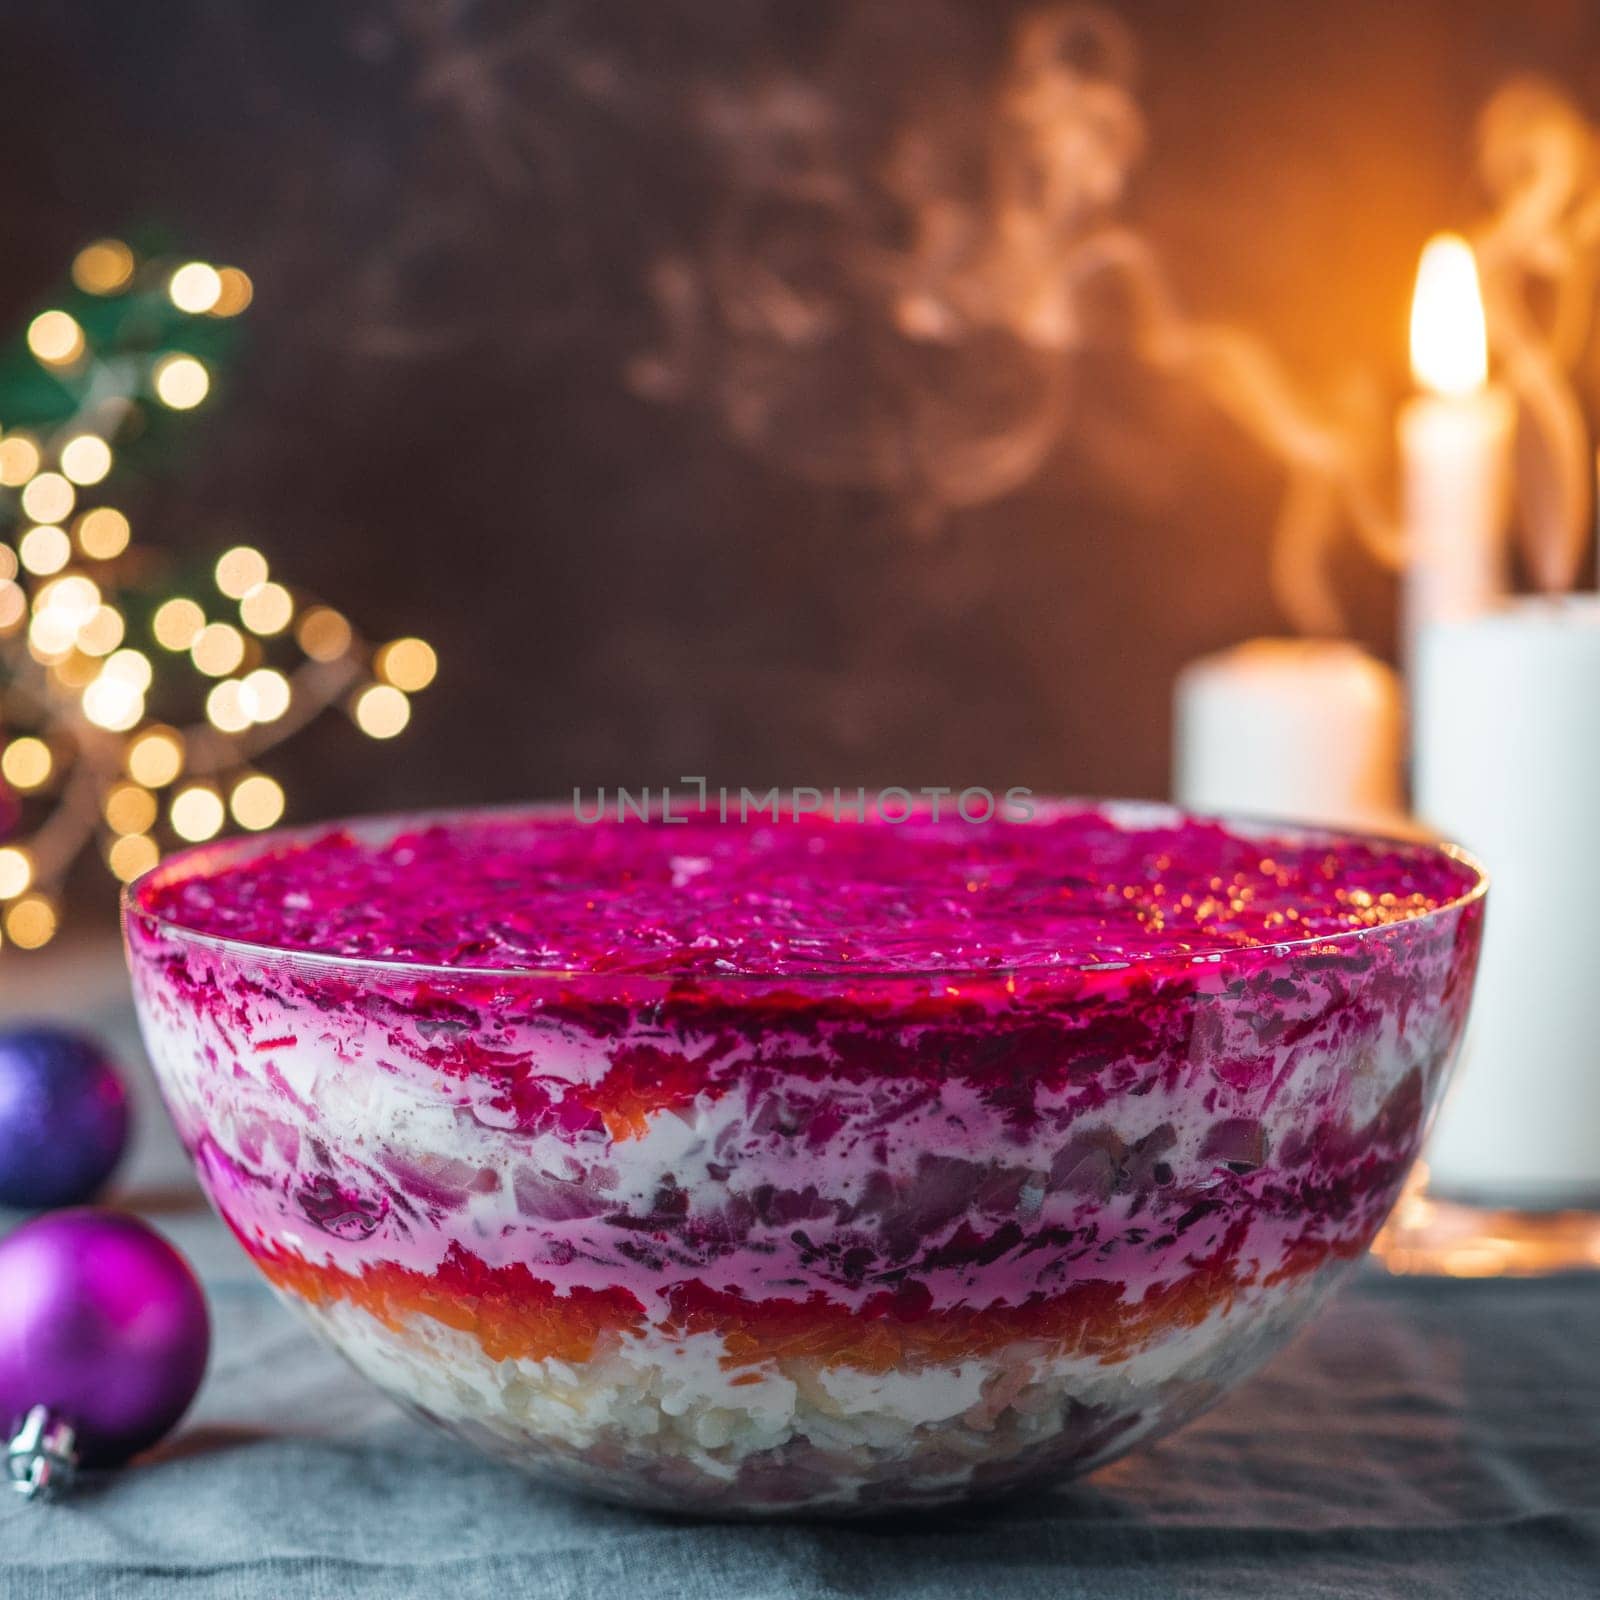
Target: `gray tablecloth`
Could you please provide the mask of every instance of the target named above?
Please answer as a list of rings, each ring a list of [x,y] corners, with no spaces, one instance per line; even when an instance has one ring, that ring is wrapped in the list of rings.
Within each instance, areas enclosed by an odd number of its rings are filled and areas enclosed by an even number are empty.
[[[1600,1279],[1432,1283],[1365,1272],[1295,1346],[1205,1418],[1174,1438],[1078,1484],[981,1509],[842,1525],[713,1525],[612,1510],[531,1485],[404,1420],[280,1308],[194,1194],[159,1111],[149,1106],[119,1197],[142,1208],[196,1262],[210,1293],[216,1336],[211,1371],[197,1406],[175,1438],[134,1468],[89,1481],[70,1500],[50,1506],[0,1498],[0,1596],[24,1597],[407,1597],[583,1597],[588,1600],[807,1600],[814,1596],[972,1597],[1371,1596],[1494,1599],[1600,1595]],[[73,1011],[138,1057],[114,963],[96,951],[4,995],[0,1023],[43,1011]]]

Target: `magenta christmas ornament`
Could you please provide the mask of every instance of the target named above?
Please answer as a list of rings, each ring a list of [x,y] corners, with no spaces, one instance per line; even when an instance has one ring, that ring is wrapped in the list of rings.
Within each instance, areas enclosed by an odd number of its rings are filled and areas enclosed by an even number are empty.
[[[209,1348],[209,1320],[202,1291],[188,1264],[160,1235],[136,1217],[96,1209],[74,1209],[35,1219],[0,1241],[0,1424],[8,1441],[6,1466],[12,1482],[24,1495],[49,1494],[66,1486],[76,1468],[115,1466],[154,1444],[176,1424],[199,1388]]]
[[[128,1096],[124,1082],[106,1052],[90,1038],[62,1029],[39,1026],[0,1031],[0,1208],[43,1209],[80,1203],[92,1197],[110,1176],[126,1146],[129,1123]]]

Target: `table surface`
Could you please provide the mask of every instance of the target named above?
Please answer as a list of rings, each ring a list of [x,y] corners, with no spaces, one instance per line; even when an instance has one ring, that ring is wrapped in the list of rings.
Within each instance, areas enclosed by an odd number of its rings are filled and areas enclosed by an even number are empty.
[[[978,1509],[832,1525],[717,1525],[610,1509],[530,1484],[410,1422],[311,1337],[273,1297],[201,1202],[147,1079],[115,950],[92,946],[22,963],[1,963],[0,1025],[35,1016],[69,1017],[104,1036],[140,1074],[139,1136],[111,1201],[138,1208],[190,1256],[205,1282],[216,1327],[211,1369],[196,1406],[174,1437],[130,1469],[88,1478],[68,1500],[48,1505],[0,1498],[0,1596],[261,1598],[582,1597],[586,1600],[809,1600],[809,1596],[986,1597],[1342,1596],[1543,1598],[1600,1594],[1600,1275],[1517,1282],[1392,1279],[1367,1266],[1306,1335],[1199,1422],[1085,1481]]]

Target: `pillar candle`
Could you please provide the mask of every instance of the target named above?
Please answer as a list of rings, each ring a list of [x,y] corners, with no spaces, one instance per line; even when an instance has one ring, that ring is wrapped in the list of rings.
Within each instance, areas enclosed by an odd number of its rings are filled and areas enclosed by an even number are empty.
[[[1412,368],[1422,392],[1402,409],[1399,426],[1406,563],[1402,580],[1402,629],[1408,669],[1413,668],[1417,638],[1429,623],[1476,616],[1507,592],[1507,531],[1515,411],[1508,393],[1488,381],[1487,342],[1482,301],[1473,253],[1465,240],[1446,234],[1429,243],[1419,268],[1411,325]]]
[[[1460,841],[1486,861],[1491,882],[1481,971],[1463,1059],[1427,1155],[1432,1189],[1444,1196],[1514,1206],[1600,1203],[1600,733],[1600,596],[1519,600],[1480,617],[1429,624],[1419,635],[1414,703],[1416,808],[1423,820]]]
[[[1344,641],[1262,638],[1193,662],[1179,675],[1175,700],[1174,798],[1187,809],[1361,826],[1385,826],[1399,817],[1402,723],[1399,692],[1393,671],[1354,645]]]

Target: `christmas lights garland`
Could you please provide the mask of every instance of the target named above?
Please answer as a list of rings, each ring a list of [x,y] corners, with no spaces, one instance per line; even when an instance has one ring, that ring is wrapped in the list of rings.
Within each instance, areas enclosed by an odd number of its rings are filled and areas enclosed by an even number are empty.
[[[259,757],[335,705],[344,704],[360,731],[379,740],[399,734],[410,718],[410,696],[430,684],[438,663],[424,640],[406,637],[375,648],[336,610],[277,580],[260,550],[241,545],[222,553],[204,581],[183,583],[176,561],[138,540],[127,516],[110,499],[122,461],[154,446],[185,413],[204,403],[253,289],[243,270],[135,250],[121,240],[103,239],[81,249],[72,264],[72,289],[32,319],[18,347],[0,357],[0,948],[38,949],[58,930],[60,885],[73,862],[92,845],[123,882],[155,865],[166,847],[213,838],[231,821],[247,831],[271,827],[285,813],[282,785],[257,767]]]

